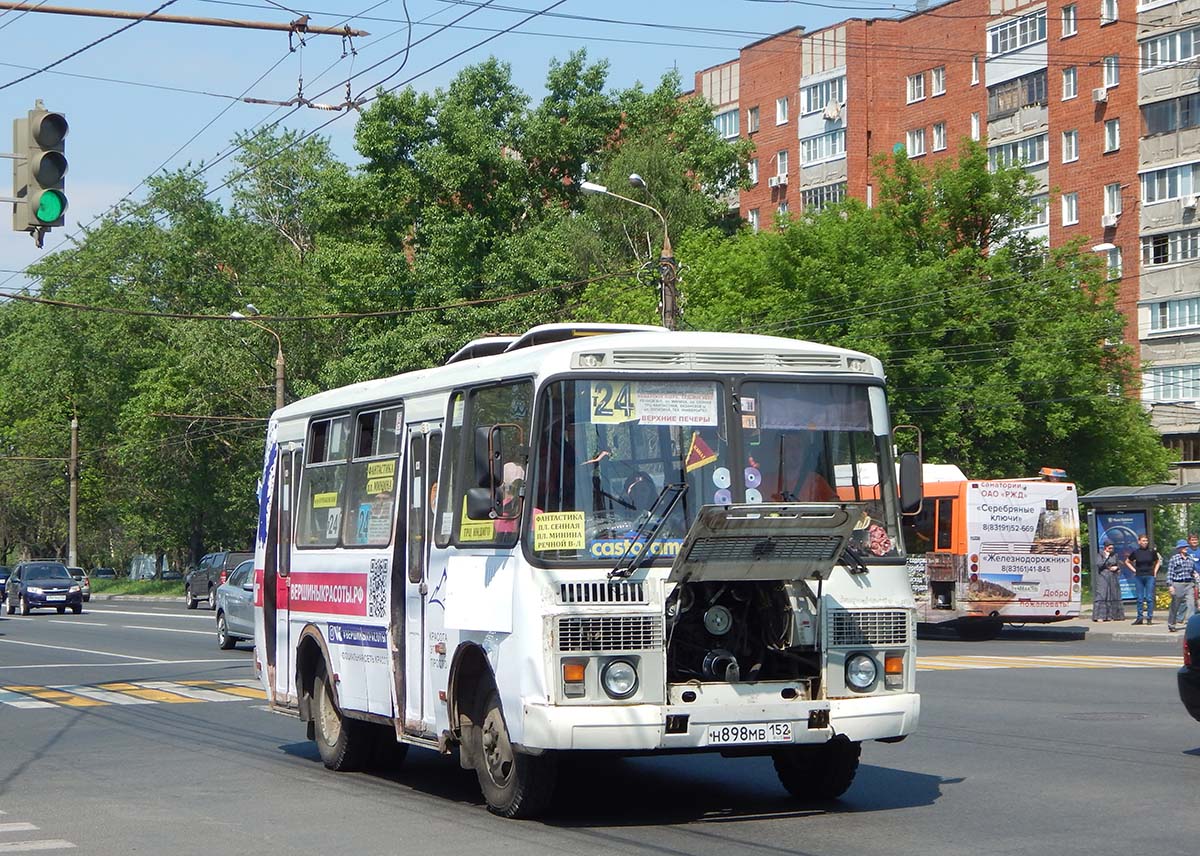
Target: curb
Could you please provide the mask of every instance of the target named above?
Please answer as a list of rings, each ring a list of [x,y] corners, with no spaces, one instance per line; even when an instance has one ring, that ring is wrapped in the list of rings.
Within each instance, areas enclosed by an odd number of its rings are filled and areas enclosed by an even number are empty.
[[[184,597],[181,595],[177,596],[167,595],[143,595],[121,594],[94,594],[91,595],[91,600],[96,601],[163,602],[184,602]]]

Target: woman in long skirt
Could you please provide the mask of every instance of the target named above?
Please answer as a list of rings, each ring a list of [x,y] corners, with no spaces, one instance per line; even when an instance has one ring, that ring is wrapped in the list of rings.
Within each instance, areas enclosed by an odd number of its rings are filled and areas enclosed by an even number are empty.
[[[1111,542],[1105,542],[1097,559],[1093,587],[1093,621],[1101,621],[1124,620],[1125,616],[1121,599],[1120,586],[1120,563]]]

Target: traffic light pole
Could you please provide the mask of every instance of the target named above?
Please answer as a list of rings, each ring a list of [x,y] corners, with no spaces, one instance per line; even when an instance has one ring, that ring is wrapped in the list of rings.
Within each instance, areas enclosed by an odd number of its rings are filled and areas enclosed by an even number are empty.
[[[78,433],[79,425],[77,417],[73,417],[71,423],[70,457],[68,465],[69,469],[69,566],[78,567],[77,532],[78,502]]]

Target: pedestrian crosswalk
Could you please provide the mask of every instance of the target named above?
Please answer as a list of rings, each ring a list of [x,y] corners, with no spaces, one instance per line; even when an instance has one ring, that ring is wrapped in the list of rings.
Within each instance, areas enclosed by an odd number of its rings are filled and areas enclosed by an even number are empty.
[[[63,839],[53,838],[25,838],[28,834],[41,832],[40,828],[33,823],[25,821],[11,821],[4,817],[6,813],[0,809],[0,854],[28,852],[41,852],[77,848],[74,843]],[[21,839],[13,838],[21,835]]]
[[[264,700],[266,696],[257,681],[165,680],[135,682],[119,681],[88,685],[65,685],[43,686],[9,684],[0,686],[0,705],[23,709],[72,708],[91,708],[115,705],[176,704],[203,702],[235,702],[249,699]]]
[[[917,661],[917,671],[987,670],[992,669],[1100,669],[1125,668],[1178,668],[1181,663],[1181,656],[1119,656],[1097,655],[1000,656],[986,655],[961,655],[957,656],[918,656]]]

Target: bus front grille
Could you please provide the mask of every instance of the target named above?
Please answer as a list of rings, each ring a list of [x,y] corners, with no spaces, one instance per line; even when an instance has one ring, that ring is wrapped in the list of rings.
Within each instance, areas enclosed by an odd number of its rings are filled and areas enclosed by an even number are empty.
[[[651,650],[660,649],[663,645],[662,618],[657,615],[638,616],[565,616],[558,619],[558,651],[565,652]]]
[[[648,602],[645,593],[645,587],[643,581],[613,581],[611,582],[583,582],[561,583],[559,592],[561,604],[620,603],[644,604]]]
[[[831,646],[855,646],[859,645],[882,646],[907,644],[909,640],[909,613],[902,610],[831,610],[829,614],[827,644]]]
[[[765,561],[786,563],[807,560],[834,560],[842,544],[841,538],[829,535],[778,535],[770,536],[748,535],[744,536],[725,536],[718,538],[697,538],[692,544],[686,557],[689,562]]]

